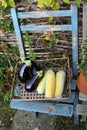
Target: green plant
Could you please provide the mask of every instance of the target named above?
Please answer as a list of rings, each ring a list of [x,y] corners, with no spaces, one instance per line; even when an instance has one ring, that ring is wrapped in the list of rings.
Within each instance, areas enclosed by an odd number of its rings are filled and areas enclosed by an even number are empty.
[[[87,79],[87,39],[85,39],[83,44],[81,46],[80,58],[81,58],[80,62],[78,66],[79,73],[80,72],[84,72],[86,81]]]
[[[56,10],[60,8],[58,1],[57,3],[56,0],[39,0],[38,3],[38,7],[45,9],[48,8],[53,8],[51,9]]]
[[[18,56],[18,51],[17,47],[11,47],[8,45],[4,45],[2,44],[3,47],[2,54],[0,54],[0,93],[1,93],[0,97],[4,103],[6,103],[10,101],[10,95],[11,89],[15,84],[17,81],[17,64],[19,59]]]
[[[60,1],[56,0],[38,0],[38,7],[42,9],[51,9],[55,10],[60,9]],[[67,4],[70,4],[72,2],[69,0],[63,0],[61,1]],[[80,5],[82,1],[80,0],[74,0],[78,5],[79,6]],[[87,2],[87,0],[82,0],[85,2]]]
[[[5,18],[0,21],[0,28],[1,26],[4,32],[8,32],[13,33],[14,31],[12,24],[12,20],[5,17]]]
[[[15,3],[14,0],[1,0],[1,6],[4,10],[5,9],[8,7],[15,7]]]
[[[9,104],[4,104],[0,105],[0,122],[1,120],[0,129],[3,124],[6,128],[6,129],[10,129],[9,128],[13,120],[13,117],[16,112],[16,110],[14,109],[9,108]]]
[[[14,85],[15,86],[16,81],[17,83],[17,69],[16,64],[18,60],[17,60],[16,56],[12,56],[12,60],[10,56],[8,56],[8,59],[5,54],[1,54],[0,57],[0,115],[1,115],[0,117],[1,125],[4,125],[6,127],[10,127],[11,123],[12,123],[13,117],[16,111],[13,111],[15,110],[9,108],[10,99],[11,89]],[[12,66],[12,69],[9,63],[9,59]],[[14,51],[14,49],[12,49],[14,53],[17,53],[17,51]],[[16,49],[18,48],[14,48]]]
[[[25,36],[25,40],[28,45],[29,49],[28,54],[28,58],[31,60],[35,60],[36,59],[36,55],[33,49],[31,48],[33,48],[32,39],[30,38],[28,33],[26,31]]]

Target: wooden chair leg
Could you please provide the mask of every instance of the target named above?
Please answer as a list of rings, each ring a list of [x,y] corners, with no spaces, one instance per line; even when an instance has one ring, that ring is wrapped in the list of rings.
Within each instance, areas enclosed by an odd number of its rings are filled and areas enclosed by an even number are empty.
[[[32,112],[32,118],[35,119],[37,118],[37,112]]]
[[[82,114],[82,121],[86,122],[87,118],[86,120],[87,116],[83,116]],[[87,105],[87,102],[86,101],[82,101],[83,106],[84,105]]]
[[[80,120],[80,116],[76,113],[76,108],[79,101],[78,97],[79,95],[77,91],[74,104],[74,124],[79,125]]]

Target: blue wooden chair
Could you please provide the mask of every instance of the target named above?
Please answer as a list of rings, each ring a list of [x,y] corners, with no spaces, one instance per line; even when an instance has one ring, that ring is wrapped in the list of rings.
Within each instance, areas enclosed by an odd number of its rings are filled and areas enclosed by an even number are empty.
[[[11,10],[11,14],[15,31],[17,39],[18,39],[20,53],[21,56],[25,56],[26,57],[25,41],[24,41],[22,32],[26,32],[27,31],[31,32],[35,32],[39,31],[40,32],[50,31],[50,29],[53,31],[70,31],[72,35],[72,66],[73,72],[76,78],[78,75],[77,65],[78,61],[78,9],[76,4],[71,4],[71,6],[70,10],[65,10],[47,11],[39,11],[23,12],[19,12],[16,8],[12,8]],[[10,107],[13,108],[17,109],[24,110],[31,112],[48,113],[46,114],[54,115],[70,117],[74,117],[74,122],[75,124],[79,124],[79,115],[76,114],[76,108],[78,101],[78,92],[76,86],[76,81],[77,80],[73,79],[71,85],[71,94],[70,99],[64,100],[54,101],[24,101],[12,99],[11,102]],[[37,19],[43,17],[41,18],[48,17],[71,17],[71,24],[57,25],[52,26],[46,25],[39,25],[41,26],[33,25],[20,25],[19,19],[26,19],[35,18]]]

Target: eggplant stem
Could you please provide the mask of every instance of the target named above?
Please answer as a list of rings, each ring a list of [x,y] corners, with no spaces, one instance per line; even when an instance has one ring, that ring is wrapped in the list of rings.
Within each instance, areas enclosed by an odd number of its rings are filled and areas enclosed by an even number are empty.
[[[32,63],[31,64],[31,60],[26,60],[24,61],[26,64],[27,65],[31,67]]]
[[[25,60],[25,57],[20,57],[21,61],[25,63],[26,63],[26,65],[31,67],[32,63],[31,64],[31,60]]]
[[[39,77],[39,78],[43,76],[43,70],[38,71],[36,72]]]

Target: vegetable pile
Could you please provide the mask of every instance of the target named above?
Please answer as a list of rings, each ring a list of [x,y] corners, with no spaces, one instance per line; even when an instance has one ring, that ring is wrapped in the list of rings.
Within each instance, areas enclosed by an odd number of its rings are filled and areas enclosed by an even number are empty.
[[[21,83],[25,84],[25,90],[28,92],[33,92],[35,89],[39,94],[43,94],[46,95],[44,96],[48,98],[57,97],[62,97],[63,93],[66,80],[66,75],[65,71],[61,70],[55,73],[52,69],[48,69],[48,70],[44,72],[44,70],[43,70],[33,61],[31,61],[30,64],[24,63],[23,62],[19,70],[18,75],[18,79],[19,79]]]
[[[40,80],[43,76],[43,70],[41,70],[41,69],[34,61],[30,61],[30,62],[23,63],[20,68],[18,74],[18,78],[20,81],[20,82],[25,84],[25,90],[29,92],[31,92],[35,90]]]
[[[66,75],[65,71],[61,70],[59,71],[55,74],[53,70],[49,69],[48,69],[45,74],[41,81],[40,81],[38,86],[37,89],[38,93],[41,94],[45,94],[45,97],[51,98],[52,97],[62,97],[63,92],[65,84],[66,79]]]

